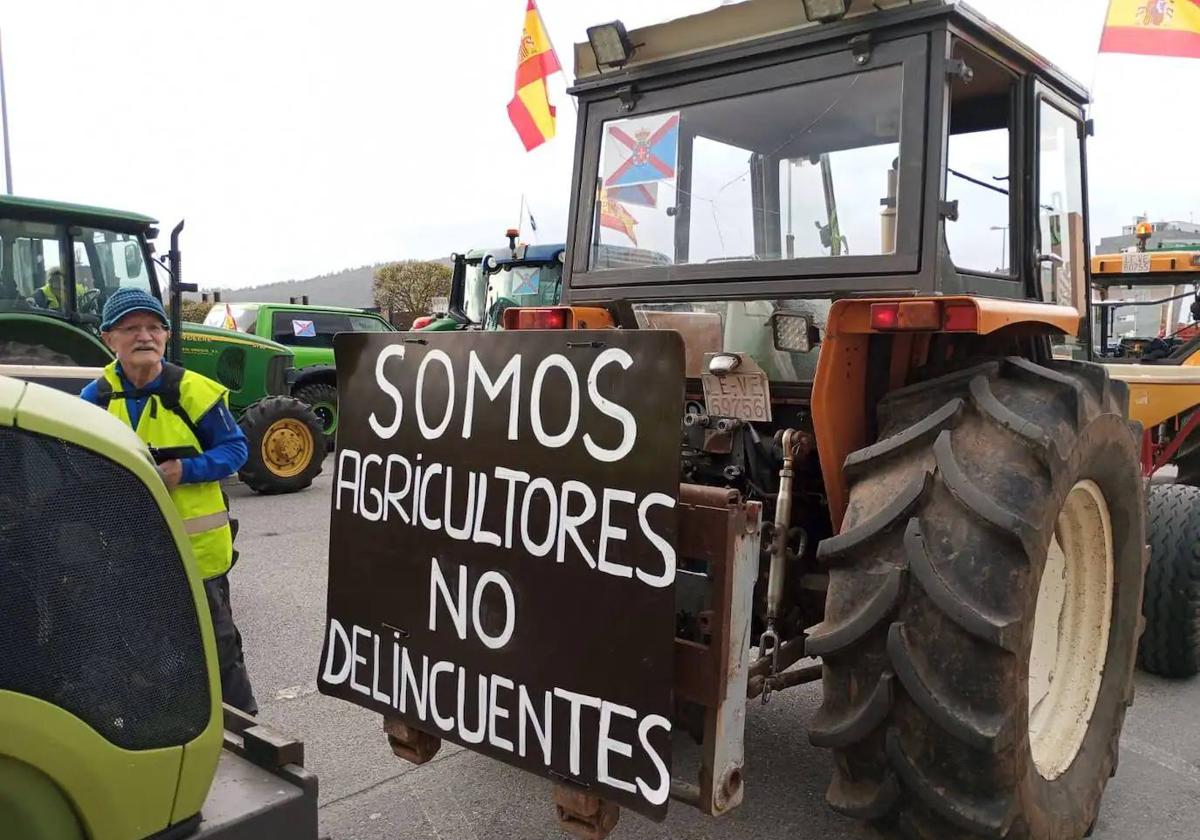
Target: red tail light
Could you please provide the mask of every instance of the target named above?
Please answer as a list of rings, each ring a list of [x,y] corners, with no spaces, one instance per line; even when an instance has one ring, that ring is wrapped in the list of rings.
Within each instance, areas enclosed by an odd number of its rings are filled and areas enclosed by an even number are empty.
[[[921,331],[976,332],[978,327],[978,310],[974,304],[965,302],[943,303],[936,301],[903,301],[872,304],[870,310],[870,324],[872,329],[878,331]]]
[[[899,303],[887,303],[885,304],[872,304],[870,311],[871,327],[876,330],[894,330],[898,328],[899,320]]]
[[[410,328],[412,330],[419,330],[425,328],[436,320],[435,316],[429,315],[416,317],[413,322]]]
[[[928,331],[937,330],[941,325],[941,315],[939,304],[933,301],[908,301],[895,303],[873,304],[871,310],[872,328],[879,330]]]
[[[503,328],[508,330],[567,329],[569,321],[569,316],[571,311],[569,307],[557,307],[553,308],[510,308],[503,313]]]

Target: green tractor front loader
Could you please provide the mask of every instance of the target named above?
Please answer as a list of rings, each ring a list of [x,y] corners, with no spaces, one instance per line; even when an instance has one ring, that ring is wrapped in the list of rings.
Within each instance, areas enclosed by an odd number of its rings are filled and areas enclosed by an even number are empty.
[[[0,375],[0,599],[0,837],[27,840],[97,840],[279,838],[316,838],[317,780],[303,769],[303,744],[287,740],[222,704],[213,631],[202,584],[184,527],[145,445],[122,423],[101,410],[52,389]]]
[[[307,488],[321,470],[324,453],[321,421],[305,403],[289,395],[295,357],[287,347],[269,340],[181,321],[180,296],[193,288],[182,283],[179,239],[182,223],[172,232],[167,264],[156,261],[152,242],[157,235],[156,220],[139,214],[103,208],[0,195],[0,374],[35,381],[76,394],[114,358],[99,336],[98,326],[104,302],[119,286],[140,287],[169,305],[172,327],[168,359],[219,382],[229,390],[230,406],[249,440],[249,459],[238,476],[257,493],[288,493]],[[161,288],[155,262],[165,269],[169,288]]]

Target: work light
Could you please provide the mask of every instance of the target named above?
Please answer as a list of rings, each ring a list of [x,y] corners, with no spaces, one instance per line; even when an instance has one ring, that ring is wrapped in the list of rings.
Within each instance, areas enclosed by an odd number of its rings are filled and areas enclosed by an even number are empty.
[[[808,20],[822,22],[838,20],[846,15],[848,8],[848,0],[803,0],[803,4]]]
[[[598,67],[620,67],[627,63],[632,55],[633,49],[625,27],[620,20],[587,28],[587,36],[595,55]]]

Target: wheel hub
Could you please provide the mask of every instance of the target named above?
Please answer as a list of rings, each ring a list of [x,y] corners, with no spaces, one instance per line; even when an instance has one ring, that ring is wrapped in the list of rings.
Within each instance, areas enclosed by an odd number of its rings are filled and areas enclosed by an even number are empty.
[[[311,432],[304,424],[291,418],[277,420],[269,426],[263,436],[261,448],[263,460],[271,471],[278,476],[289,477],[301,473],[307,465],[312,456],[314,447]]]
[[[1067,771],[1081,748],[1095,708],[1107,656],[1112,613],[1114,560],[1111,521],[1106,500],[1098,485],[1089,480],[1078,482],[1071,490],[1059,516],[1043,570],[1038,594],[1029,667],[1029,735],[1033,761],[1041,777],[1052,781]]]

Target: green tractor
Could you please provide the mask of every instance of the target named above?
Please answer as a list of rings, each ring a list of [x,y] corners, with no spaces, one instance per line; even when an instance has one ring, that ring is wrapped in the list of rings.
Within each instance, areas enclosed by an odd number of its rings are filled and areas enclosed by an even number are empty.
[[[121,422],[104,411],[50,388],[0,375],[0,511],[0,681],[0,837],[28,840],[133,840],[152,838],[315,840],[317,829],[317,778],[303,768],[303,747],[222,703],[215,642],[205,595],[186,532],[145,444]]]
[[[497,330],[503,328],[503,313],[510,308],[555,307],[561,302],[563,270],[566,247],[563,243],[541,245],[517,244],[517,230],[509,229],[509,247],[492,249],[480,248],[452,256],[453,270],[451,290],[445,313],[418,318],[413,325],[414,330],[447,331],[463,329]],[[660,265],[666,263],[665,257],[650,251],[609,244],[597,245],[597,259],[613,265],[628,266]]]
[[[276,342],[225,330],[180,321],[180,296],[187,288],[180,278],[179,224],[172,234],[169,267],[160,263],[169,277],[169,295],[163,294],[154,265],[155,220],[139,214],[49,201],[0,196],[0,373],[36,381],[76,394],[114,358],[99,337],[98,326],[105,299],[119,286],[137,286],[164,300],[169,297],[172,331],[167,353],[170,360],[216,380],[229,389],[230,406],[249,440],[249,458],[238,477],[259,493],[288,493],[307,488],[321,470],[324,453],[320,420],[304,402],[289,396],[293,365],[292,351]]]
[[[363,309],[310,304],[307,295],[288,304],[267,302],[220,302],[218,293],[203,322],[208,327],[227,328],[252,339],[256,336],[286,346],[295,356],[295,372],[291,387],[291,394],[310,406],[320,420],[328,449],[332,449],[336,437],[338,397],[333,345],[334,335],[343,332],[371,332],[394,331],[394,327],[380,315]],[[185,325],[186,331],[193,325]]]
[[[464,254],[454,254],[453,277],[447,312],[442,316],[418,319],[413,328],[431,331],[444,331],[460,329],[499,329],[504,309],[515,306],[532,307],[558,305],[560,297],[565,246],[561,244],[543,245],[516,245],[514,232],[510,232],[510,247],[497,249],[475,249]]]

